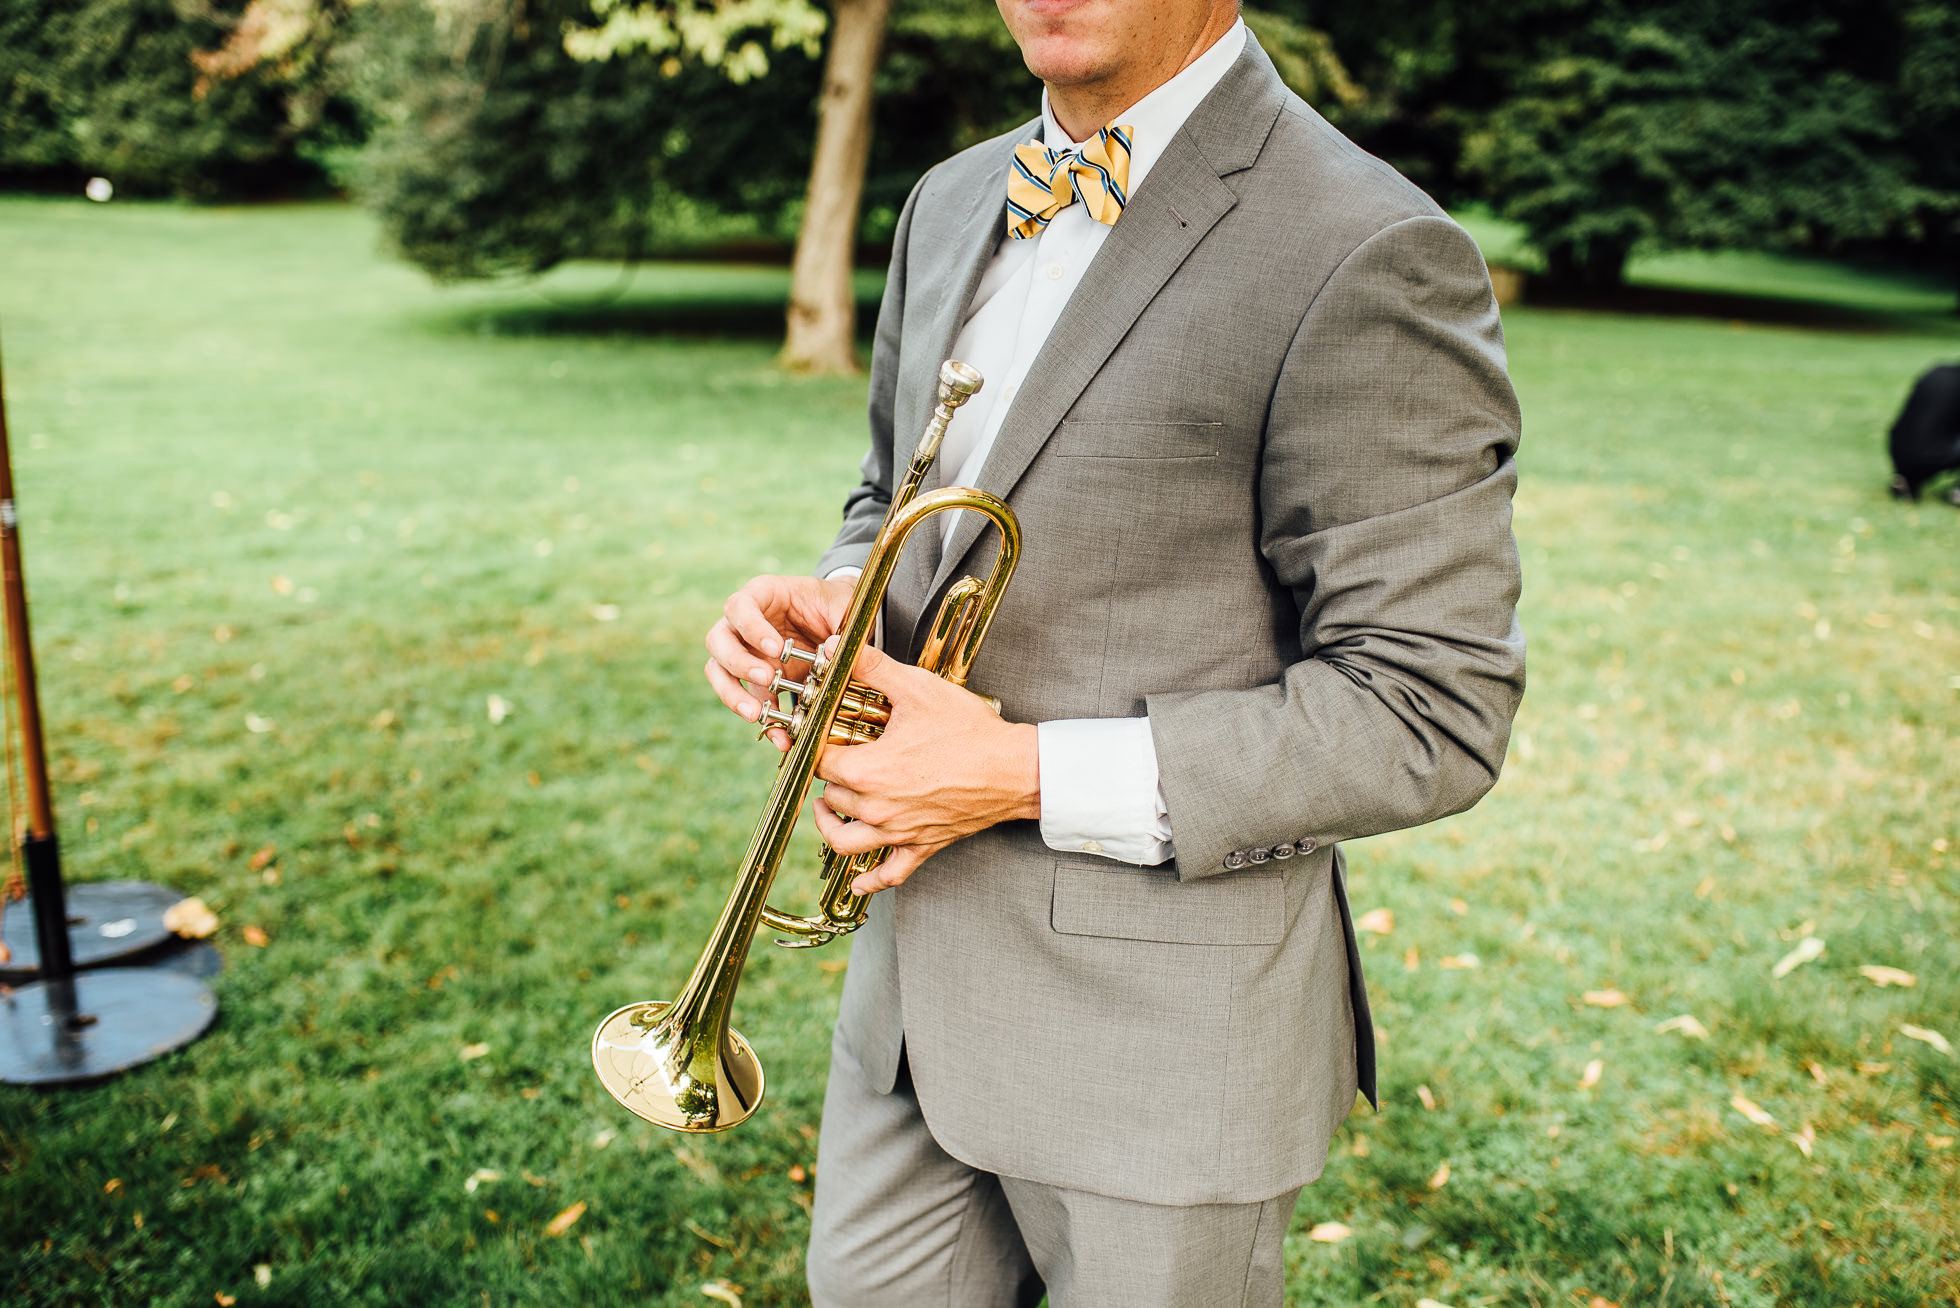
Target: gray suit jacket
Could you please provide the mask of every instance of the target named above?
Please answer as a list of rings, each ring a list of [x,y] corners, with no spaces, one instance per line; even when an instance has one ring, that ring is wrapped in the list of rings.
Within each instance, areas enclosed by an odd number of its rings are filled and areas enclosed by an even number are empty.
[[[1513,613],[1521,579],[1509,521],[1519,420],[1487,272],[1473,242],[1413,185],[1347,141],[1282,85],[1256,41],[1172,141],[1111,231],[1028,376],[977,481],[1020,515],[1026,552],[972,678],[1015,721],[1149,714],[1173,829],[1176,862],[1152,869],[1048,850],[1032,821],[1003,824],[949,847],[898,890],[878,895],[854,943],[837,1035],[875,1083],[890,1087],[903,1045],[926,1122],[947,1150],[975,1167],[1161,1205],[1262,1200],[1314,1179],[1358,1088],[1374,1096],[1373,1042],[1336,842],[1423,823],[1472,805],[1495,782],[1523,685],[1523,641]],[[930,171],[903,210],[876,336],[870,400],[871,448],[822,571],[861,561],[934,401],[934,376],[1003,230],[1004,179],[1013,147],[1031,128],[976,146]],[[941,552],[936,529],[917,533],[886,600],[886,648],[913,658],[940,592],[991,553],[970,513]]]

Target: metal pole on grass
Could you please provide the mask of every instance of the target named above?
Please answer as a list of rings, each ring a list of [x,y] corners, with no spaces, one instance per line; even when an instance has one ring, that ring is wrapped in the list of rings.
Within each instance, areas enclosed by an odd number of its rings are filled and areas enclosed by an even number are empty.
[[[216,998],[198,977],[169,967],[158,956],[171,935],[161,925],[161,912],[178,897],[162,887],[136,881],[79,887],[72,904],[62,878],[29,628],[3,386],[0,382],[0,591],[20,735],[25,827],[19,843],[33,909],[35,958],[25,970],[9,958],[7,977],[23,970],[40,978],[13,989],[0,983],[0,1083],[67,1084],[99,1078],[150,1060],[198,1038],[216,1017]],[[150,950],[153,964],[77,971],[78,953],[83,966]]]

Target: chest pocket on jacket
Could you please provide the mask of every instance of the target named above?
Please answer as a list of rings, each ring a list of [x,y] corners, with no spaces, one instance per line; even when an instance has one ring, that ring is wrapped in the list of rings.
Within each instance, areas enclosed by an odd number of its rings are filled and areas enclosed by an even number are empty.
[[[1060,424],[1051,445],[1057,457],[1087,457],[1137,459],[1173,459],[1216,458],[1226,429],[1222,422],[1156,422],[1115,420],[1071,419]]]
[[[1057,863],[1050,922],[1057,933],[1164,942],[1212,945],[1269,945],[1281,942],[1285,925],[1285,895],[1281,872],[1276,868],[1260,868],[1180,883],[1172,870],[1108,863],[1098,865]]]

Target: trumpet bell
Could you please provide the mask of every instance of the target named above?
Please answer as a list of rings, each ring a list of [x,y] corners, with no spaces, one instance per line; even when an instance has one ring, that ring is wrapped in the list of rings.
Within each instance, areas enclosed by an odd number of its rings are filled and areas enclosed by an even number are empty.
[[[722,1042],[711,1024],[687,1024],[673,1010],[671,1002],[632,1003],[615,1011],[600,1024],[592,1040],[592,1061],[600,1081],[616,1100],[638,1116],[672,1130],[700,1133],[721,1131],[742,1123],[758,1108],[765,1090],[762,1066],[746,1040],[731,1027]]]

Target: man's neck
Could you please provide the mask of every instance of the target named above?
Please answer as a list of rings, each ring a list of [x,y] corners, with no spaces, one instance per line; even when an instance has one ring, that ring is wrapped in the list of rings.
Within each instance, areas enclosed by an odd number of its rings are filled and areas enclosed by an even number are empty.
[[[1056,121],[1073,141],[1083,141],[1188,67],[1233,27],[1239,17],[1237,4],[1217,4],[1203,29],[1188,42],[1179,42],[1093,81],[1065,85],[1046,83],[1049,109]]]

